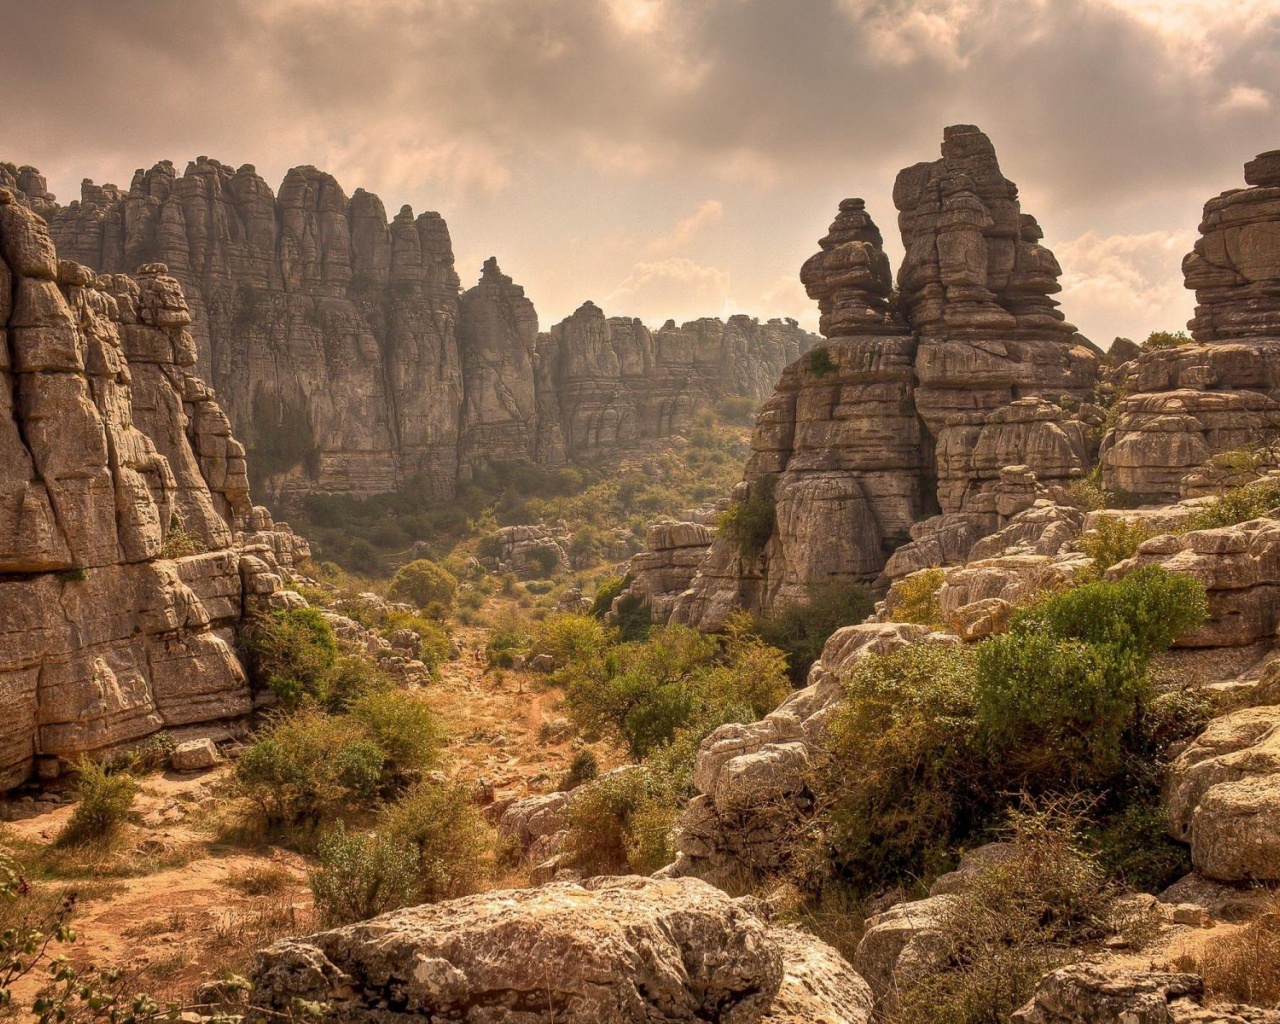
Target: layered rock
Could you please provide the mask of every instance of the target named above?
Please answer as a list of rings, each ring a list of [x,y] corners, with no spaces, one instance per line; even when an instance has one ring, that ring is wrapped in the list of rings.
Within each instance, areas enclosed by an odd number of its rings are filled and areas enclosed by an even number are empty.
[[[607,316],[590,301],[539,339],[540,395],[545,395],[540,453],[550,463],[562,452],[572,458],[621,447],[641,439],[660,438],[688,430],[698,407],[733,395],[762,401],[771,393],[782,369],[820,339],[801,330],[794,320],[771,320],[764,324],[740,314],[727,320],[703,319],[678,327],[671,321],[653,333],[638,320]]]
[[[832,951],[810,937],[771,927],[755,915],[755,901],[734,899],[695,880],[601,879],[582,884],[557,883],[537,889],[500,891],[395,912],[356,925],[278,943],[259,954],[253,972],[255,998],[284,1013],[299,999],[324,1004],[329,1019],[351,1022],[404,1019],[448,1019],[482,1024],[581,1024],[718,1020],[734,1024],[787,1024],[801,1020],[815,1024],[866,1024],[872,1000],[864,982]]]
[[[287,505],[309,491],[367,494],[395,490],[412,477],[424,479],[429,493],[445,497],[484,460],[535,460],[549,465],[598,455],[642,438],[668,436],[689,429],[696,407],[734,394],[764,400],[782,368],[817,340],[791,321],[703,320],[651,332],[636,320],[606,318],[591,304],[541,338],[533,305],[492,260],[485,264],[479,283],[460,297],[449,231],[440,215],[403,208],[389,223],[380,198],[359,188],[349,198],[333,177],[310,166],[289,170],[277,196],[250,164],[237,168],[200,156],[180,174],[168,160],[135,175],[128,190],[84,181],[80,200],[59,207],[36,169],[0,164],[0,182],[47,219],[62,254],[104,273],[135,272],[148,263],[163,262],[186,291],[199,375],[214,385],[249,452],[257,483]]]
[[[649,526],[646,535],[645,550],[633,556],[628,564],[628,572],[633,579],[615,600],[614,608],[621,601],[636,599],[648,607],[654,621],[667,621],[674,606],[682,593],[688,589],[715,538],[715,524],[726,508],[713,506],[704,510],[687,510],[682,520],[665,520]]]
[[[757,420],[750,459],[733,500],[772,504],[771,536],[756,557],[726,536],[716,539],[689,591],[676,602],[671,621],[717,629],[737,606],[765,614],[779,603],[805,599],[809,582],[833,579],[874,579],[892,551],[907,539],[909,528],[925,511],[923,439],[912,399],[915,341],[887,306],[891,284],[881,236],[859,200],[845,200],[818,253],[801,270],[809,294],[818,300],[830,341],[788,366]]]
[[[1196,290],[1197,306],[1190,326],[1193,344],[1143,350],[1126,375],[1129,395],[1119,402],[1115,428],[1104,441],[1102,458],[1104,485],[1146,501],[1170,501],[1193,494],[1197,472],[1214,454],[1273,441],[1280,429],[1280,377],[1276,368],[1280,349],[1280,158],[1274,151],[1245,164],[1246,189],[1232,189],[1206,203],[1195,249],[1182,261],[1186,287]]]
[[[1020,210],[1016,186],[1002,175],[990,140],[973,126],[952,126],[944,132],[941,160],[909,167],[899,175],[894,192],[906,254],[898,275],[897,297],[881,236],[860,199],[845,199],[818,252],[803,265],[800,279],[819,306],[826,345],[788,367],[757,421],[752,457],[734,500],[745,502],[771,487],[776,507],[770,537],[759,556],[747,558],[726,538],[714,544],[687,593],[675,603],[672,620],[717,629],[736,606],[767,614],[781,602],[804,601],[810,582],[842,578],[871,581],[966,557],[973,545],[1043,498],[1058,497],[1091,466],[1104,414],[1090,403],[1097,380],[1098,354],[1058,312],[1054,299],[1060,270],[1034,219]],[[890,561],[890,555],[911,541],[910,550]]]
[[[304,547],[250,504],[244,456],[210,390],[187,370],[197,359],[184,294],[163,265],[145,264],[137,279],[97,275],[83,266],[58,259],[45,222],[0,188],[0,448],[0,670],[6,714],[0,737],[0,784],[11,786],[27,774],[36,756],[69,758],[140,738],[160,729],[233,718],[249,711],[250,692],[233,650],[233,629],[245,613],[277,600],[283,568],[306,554]],[[165,557],[168,550],[182,550],[186,557]]]
[[[527,462],[534,458],[537,439],[537,407],[534,389],[534,358],[538,329],[537,313],[521,287],[501,272],[494,257],[486,260],[479,283],[462,295],[459,344],[463,354],[463,396],[459,461],[464,478],[469,469],[488,460]]]

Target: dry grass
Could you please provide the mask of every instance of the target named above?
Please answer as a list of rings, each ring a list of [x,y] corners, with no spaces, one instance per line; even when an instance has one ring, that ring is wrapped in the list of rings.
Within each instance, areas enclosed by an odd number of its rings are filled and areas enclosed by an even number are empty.
[[[1216,1001],[1241,1003],[1266,1007],[1280,1007],[1280,895],[1273,896],[1265,912],[1240,929],[1208,943],[1199,955],[1183,957],[1177,963],[1178,968],[1199,973],[1204,979],[1207,997]]]
[[[285,866],[274,863],[266,863],[228,872],[225,884],[247,896],[266,896],[279,894],[289,888],[295,881],[293,873]]]

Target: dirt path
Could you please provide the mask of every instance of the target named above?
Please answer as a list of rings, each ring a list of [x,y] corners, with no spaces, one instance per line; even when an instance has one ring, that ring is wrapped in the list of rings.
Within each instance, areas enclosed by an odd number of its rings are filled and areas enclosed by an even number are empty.
[[[123,968],[141,990],[186,1001],[199,983],[246,970],[253,951],[285,935],[304,933],[314,927],[306,857],[278,847],[247,847],[220,840],[212,826],[217,815],[226,811],[227,797],[219,795],[229,766],[198,774],[156,774],[146,777],[134,805],[135,819],[97,878],[91,875],[94,865],[62,865],[46,874],[79,874],[43,882],[49,890],[79,892],[74,923],[78,941],[65,950],[76,963]],[[564,726],[560,692],[547,685],[546,677],[526,671],[488,671],[483,655],[490,631],[474,625],[454,630],[461,657],[442,666],[439,680],[422,692],[447,731],[446,774],[489,791],[499,801],[554,789],[579,749]],[[50,802],[59,794],[56,784],[41,800],[11,805],[12,820],[0,827],[0,844],[29,859],[51,846],[74,809],[71,803]],[[45,976],[40,970],[14,986],[15,1003],[28,1005]],[[613,763],[609,750],[596,750],[603,764]],[[514,875],[502,884],[522,884]]]

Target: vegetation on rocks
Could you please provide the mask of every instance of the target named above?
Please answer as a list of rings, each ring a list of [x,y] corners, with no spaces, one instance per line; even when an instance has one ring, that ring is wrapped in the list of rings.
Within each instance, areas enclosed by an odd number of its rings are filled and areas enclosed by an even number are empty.
[[[754,616],[749,629],[764,642],[780,650],[786,655],[791,679],[795,685],[802,685],[812,664],[817,661],[827,640],[839,628],[862,621],[874,611],[875,599],[865,585],[853,580],[824,580],[807,583],[804,599],[783,604],[766,617]]]
[[[721,517],[718,526],[720,534],[728,539],[745,562],[751,563],[760,557],[774,531],[776,514],[775,493],[777,478],[773,475],[767,475],[752,482],[746,500],[735,501]]]

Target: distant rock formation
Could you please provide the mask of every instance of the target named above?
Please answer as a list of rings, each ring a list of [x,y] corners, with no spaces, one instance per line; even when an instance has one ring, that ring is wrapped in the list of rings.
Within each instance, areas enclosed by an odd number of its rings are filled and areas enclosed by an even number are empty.
[[[810,582],[844,578],[870,581],[893,569],[893,552],[918,550],[896,561],[914,569],[952,548],[959,555],[1050,491],[1084,475],[1093,463],[1103,413],[1091,404],[1099,355],[1056,310],[1059,268],[1034,219],[1020,211],[1016,186],[1002,176],[990,140],[973,126],[952,126],[945,130],[941,160],[909,167],[898,176],[894,194],[906,252],[896,294],[881,236],[860,199],[845,199],[830,230],[800,272],[808,294],[818,302],[826,344],[789,366],[757,420],[752,457],[733,499],[742,503],[770,488],[774,507],[772,533],[758,555],[745,556],[728,537],[715,541],[687,592],[675,601],[671,621],[717,629],[735,607],[767,613],[781,602],[803,599]]]
[[[1244,167],[1248,188],[1229,190],[1206,203],[1199,238],[1182,263],[1186,286],[1196,291],[1197,307],[1190,325],[1194,344],[1144,350],[1125,370],[1123,385],[1129,393],[1118,405],[1115,427],[1103,443],[1102,461],[1104,486],[1144,501],[1170,501],[1192,494],[1191,478],[1213,455],[1280,439],[1280,150],[1260,155]]]
[[[411,477],[425,477],[431,493],[446,496],[484,460],[530,460],[552,465],[688,429],[698,405],[736,394],[764,401],[784,366],[819,340],[792,321],[704,320],[651,332],[636,320],[607,319],[591,303],[543,336],[532,303],[491,258],[477,285],[461,295],[449,233],[441,216],[403,208],[389,223],[380,198],[359,188],[349,199],[333,177],[310,166],[289,170],[277,196],[251,166],[232,167],[200,156],[180,176],[168,160],[135,175],[128,190],[84,181],[80,200],[59,207],[36,169],[0,164],[0,181],[45,218],[63,255],[108,274],[162,261],[184,288],[191,308],[198,373],[214,385],[249,453],[257,484],[286,505],[311,490],[365,494],[395,490]]]
[[[244,452],[208,387],[188,371],[197,356],[183,291],[161,264],[143,264],[136,280],[120,274],[99,276],[80,264],[59,260],[45,222],[0,187],[0,519],[0,789],[25,779],[37,758],[66,758],[136,740],[159,730],[236,718],[250,711],[250,690],[233,650],[234,630],[247,612],[286,601],[279,575],[306,554],[305,544],[250,504]]]

